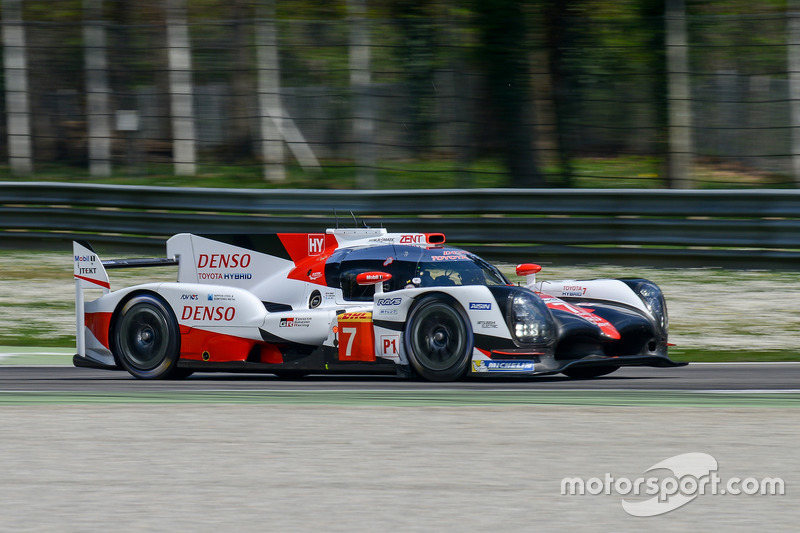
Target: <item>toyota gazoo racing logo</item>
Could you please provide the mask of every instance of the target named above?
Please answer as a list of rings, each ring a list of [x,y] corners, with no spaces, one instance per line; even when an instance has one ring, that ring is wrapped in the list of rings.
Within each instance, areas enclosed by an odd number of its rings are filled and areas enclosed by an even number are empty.
[[[401,304],[402,298],[397,297],[395,298],[381,298],[376,301],[378,306],[397,306]]]

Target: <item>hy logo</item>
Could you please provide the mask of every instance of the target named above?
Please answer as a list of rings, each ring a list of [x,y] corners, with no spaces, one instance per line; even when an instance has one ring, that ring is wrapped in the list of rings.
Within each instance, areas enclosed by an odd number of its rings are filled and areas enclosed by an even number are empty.
[[[311,256],[319,255],[323,253],[325,248],[325,235],[319,234],[308,234],[308,255]]]

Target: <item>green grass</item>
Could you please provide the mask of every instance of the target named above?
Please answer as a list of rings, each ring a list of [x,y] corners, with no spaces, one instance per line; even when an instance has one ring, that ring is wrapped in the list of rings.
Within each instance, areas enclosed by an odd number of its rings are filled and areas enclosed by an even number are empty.
[[[779,350],[759,351],[734,350],[716,349],[686,349],[674,348],[670,350],[670,358],[676,361],[685,361],[690,363],[709,362],[787,362],[800,361],[800,352],[796,351],[783,351]]]
[[[800,408],[800,394],[739,394],[649,391],[479,391],[459,390],[437,391],[267,391],[209,391],[199,392],[187,391],[167,392],[147,391],[125,392],[105,391],[101,393],[88,392],[0,391],[0,406],[12,405],[97,404],[244,404],[314,405],[419,407],[543,405],[654,407],[692,407],[713,408],[726,407],[749,408]]]

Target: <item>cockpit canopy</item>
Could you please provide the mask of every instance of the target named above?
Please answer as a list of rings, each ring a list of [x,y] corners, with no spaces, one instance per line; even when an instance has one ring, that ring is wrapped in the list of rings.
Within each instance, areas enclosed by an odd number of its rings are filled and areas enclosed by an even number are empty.
[[[348,300],[371,300],[374,293],[374,286],[361,286],[356,283],[356,276],[362,272],[373,271],[389,272],[393,278],[384,284],[384,292],[415,287],[436,287],[470,285],[508,285],[509,281],[498,269],[470,252],[450,247],[434,247],[426,248],[392,244],[372,247],[339,249],[326,261],[325,276],[328,286],[342,289],[344,298]]]

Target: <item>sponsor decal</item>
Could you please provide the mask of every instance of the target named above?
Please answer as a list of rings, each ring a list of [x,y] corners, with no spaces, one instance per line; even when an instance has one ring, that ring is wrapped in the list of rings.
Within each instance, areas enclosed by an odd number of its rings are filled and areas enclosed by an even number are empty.
[[[484,329],[495,329],[499,327],[495,321],[490,321],[484,320],[483,321],[479,321],[477,322],[480,327]]]
[[[310,327],[311,317],[293,317],[289,318],[282,318],[279,324],[279,327]]]
[[[96,267],[92,268],[83,267],[79,267],[79,274],[96,274]]]
[[[462,260],[468,260],[468,258],[463,251],[459,250],[446,250],[442,251],[442,255],[437,255],[430,257],[434,261],[439,261]]]
[[[388,266],[393,263],[394,259],[392,257],[388,257],[383,263],[383,266]]]
[[[418,244],[425,243],[425,235],[415,234],[413,235],[402,235],[400,239],[400,244]]]
[[[208,273],[204,272],[198,272],[198,279],[225,280],[247,280],[252,279],[252,274],[248,273],[227,273],[223,274],[218,272],[212,272]]]
[[[371,319],[373,313],[367,312],[353,312],[349,313],[340,314],[338,318],[339,321],[346,320],[365,320]]]
[[[325,246],[325,235],[321,234],[308,234],[308,256],[315,256],[320,255],[324,252]]]
[[[181,294],[180,299],[183,300],[199,300],[199,295],[195,294]]]
[[[399,313],[398,309],[387,309],[383,308],[378,310],[378,314],[383,316],[392,315],[398,315]]]
[[[243,254],[236,253],[232,254],[199,254],[197,268],[209,268],[213,269],[222,268],[246,268],[250,265],[251,259],[250,254]]]
[[[233,320],[236,311],[234,307],[212,306],[183,306],[181,320],[208,321],[229,321]]]
[[[331,291],[326,291],[324,294],[324,300],[335,300],[335,292]]]
[[[399,357],[399,351],[400,335],[381,335],[379,341],[379,355],[382,357]]]
[[[381,298],[377,300],[377,306],[396,306],[401,304],[402,298],[396,297],[398,298]]]
[[[210,301],[235,301],[236,299],[233,294],[219,294],[217,293],[213,294],[209,293],[206,298]]]
[[[491,310],[492,308],[492,304],[490,303],[476,302],[470,302],[469,305],[469,309],[472,310]]]
[[[74,257],[76,262],[95,262],[97,259],[96,255],[75,255]]]
[[[473,361],[473,372],[532,372],[534,369],[534,361],[508,360],[481,360],[479,361]]]
[[[580,285],[575,285],[571,286],[565,285],[562,289],[562,296],[568,296],[579,297],[585,295],[587,288]]]

